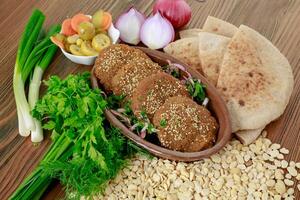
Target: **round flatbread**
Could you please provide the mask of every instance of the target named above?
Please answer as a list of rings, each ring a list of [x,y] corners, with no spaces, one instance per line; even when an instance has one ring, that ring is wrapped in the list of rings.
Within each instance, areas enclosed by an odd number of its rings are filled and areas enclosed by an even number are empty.
[[[254,30],[246,26],[241,25],[229,44],[223,60],[217,85],[217,87],[226,101],[232,123],[232,131],[235,132],[239,130],[252,129],[259,129],[280,116],[284,111],[290,98],[293,88],[294,81],[291,67],[288,61],[271,42]]]
[[[260,135],[264,128],[263,126],[263,128],[248,130],[242,130],[235,133],[236,137],[245,145],[248,145],[254,142]]]
[[[210,16],[208,16],[205,22],[203,27],[203,31],[206,32],[214,33],[220,35],[222,35],[228,37],[233,37],[233,35],[237,32],[238,28],[232,24],[217,18]]]
[[[192,37],[190,38],[184,38],[171,43],[164,48],[164,52],[165,52],[174,57],[185,63],[191,67],[199,71],[200,72],[202,72],[201,66],[201,62],[199,58],[199,41],[198,37]]]
[[[204,31],[201,30],[203,29],[193,28],[192,29],[188,29],[180,31],[179,34],[179,35],[181,39],[183,38],[198,37],[198,34]]]
[[[201,63],[202,70],[205,77],[212,83],[216,86],[219,75],[220,68],[222,63],[224,54],[226,50],[226,48],[230,40],[230,38],[223,36],[211,33],[204,32],[200,32],[198,37],[199,39],[199,52]]]

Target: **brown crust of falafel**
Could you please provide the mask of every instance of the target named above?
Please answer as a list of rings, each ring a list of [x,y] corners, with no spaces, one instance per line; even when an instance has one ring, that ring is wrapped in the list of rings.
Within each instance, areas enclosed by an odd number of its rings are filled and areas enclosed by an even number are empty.
[[[151,60],[150,59],[145,53],[138,49],[132,48],[127,45],[121,44],[114,44],[116,45],[111,45],[100,52],[95,62],[95,74],[98,79],[99,79],[100,83],[104,86],[105,90],[110,91],[112,90],[112,86],[111,82],[114,76],[120,68],[121,68],[128,63],[134,61],[132,60],[147,59]]]
[[[156,63],[155,64],[152,60],[146,59],[140,59],[138,60],[134,60],[118,70],[115,76],[113,77],[112,82],[112,91],[117,95],[125,95],[127,99],[131,99],[133,93],[139,82],[143,80],[145,78],[153,74],[155,74],[162,71],[161,67]]]
[[[159,72],[148,77],[141,81],[136,88],[133,93],[132,98],[132,102],[131,106],[133,111],[136,116],[139,116],[142,111],[146,113],[149,119],[151,120],[156,110],[163,105],[166,99],[173,96],[185,96],[189,97],[190,96],[185,86],[181,84],[179,80],[164,72]]]
[[[206,108],[198,104],[189,98],[177,96],[178,97],[172,97],[166,100],[166,101],[155,113],[153,118],[153,122],[154,126],[158,129],[158,137],[162,145],[167,148],[178,151],[189,152],[194,152],[202,150],[211,146],[215,140],[218,128],[218,124],[216,120]]]

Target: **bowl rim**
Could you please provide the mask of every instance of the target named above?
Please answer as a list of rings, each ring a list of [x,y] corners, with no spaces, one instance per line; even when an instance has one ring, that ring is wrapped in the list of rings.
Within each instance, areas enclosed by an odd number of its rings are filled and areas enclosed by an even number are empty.
[[[98,55],[94,56],[86,56],[82,55],[84,56],[76,55],[72,54],[64,50],[63,48],[59,47],[63,53],[73,57],[79,58],[83,59],[81,58],[89,59],[98,57],[96,56]]]
[[[154,57],[155,56],[161,59],[166,59],[162,57],[168,57],[168,61],[169,60],[174,63],[177,63],[185,67],[187,71],[197,78],[201,80],[207,87],[207,91],[213,96],[222,109],[220,111],[224,117],[224,121],[220,122],[219,118],[216,113],[215,116],[219,122],[218,136],[222,130],[223,133],[223,137],[217,139],[217,142],[211,147],[207,149],[201,151],[195,152],[183,152],[171,150],[158,145],[152,143],[142,138],[133,132],[128,129],[109,109],[105,110],[105,114],[108,121],[114,125],[122,130],[123,135],[124,135],[139,146],[145,149],[156,156],[166,159],[178,161],[183,161],[188,162],[200,160],[220,151],[229,141],[232,135],[231,130],[231,124],[227,107],[223,99],[215,87],[203,76],[198,72],[179,60],[163,52],[143,47],[133,47],[141,50],[145,53],[150,57]],[[94,66],[91,72],[91,79],[92,87],[95,88],[99,87],[98,81],[94,74]]]

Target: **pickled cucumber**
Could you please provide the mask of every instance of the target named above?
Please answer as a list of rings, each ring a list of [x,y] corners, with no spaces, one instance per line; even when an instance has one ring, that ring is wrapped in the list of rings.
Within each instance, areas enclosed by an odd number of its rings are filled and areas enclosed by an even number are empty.
[[[84,40],[91,40],[95,35],[95,28],[93,24],[89,22],[84,22],[80,23],[78,30],[78,33],[81,39],[82,38]]]
[[[93,38],[92,42],[92,46],[95,50],[99,52],[106,47],[108,47],[111,43],[111,41],[109,37],[105,34],[101,33],[102,34],[98,34]]]
[[[102,25],[104,11],[102,10],[98,10],[100,11],[95,12],[93,16],[92,17],[92,22],[94,25],[96,29],[101,28],[101,23]]]
[[[81,48],[78,46],[74,44],[71,44],[69,48],[71,53],[74,55],[82,56],[85,55],[81,52]]]
[[[89,56],[97,56],[98,54],[98,52],[94,49],[93,48],[90,41],[83,41],[81,44],[80,50],[84,55]]]
[[[75,35],[69,36],[67,38],[67,42],[71,44],[75,44],[77,40],[78,38],[79,40],[79,35],[77,34],[73,34]]]

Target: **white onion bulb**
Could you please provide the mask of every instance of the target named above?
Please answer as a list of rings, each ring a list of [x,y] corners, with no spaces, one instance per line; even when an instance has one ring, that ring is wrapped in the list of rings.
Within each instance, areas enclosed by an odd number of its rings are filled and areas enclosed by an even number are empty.
[[[152,49],[160,49],[164,47],[168,44],[173,41],[175,34],[174,29],[172,25],[166,18],[162,17],[160,13],[158,12],[153,16],[149,17],[144,23],[141,28],[140,34],[140,38],[143,43],[148,47]]]
[[[137,44],[140,42],[140,31],[141,27],[145,20],[146,19],[145,16],[132,7],[125,13],[120,16],[117,20],[115,25],[116,27],[120,32],[120,39],[125,42],[127,43],[136,45]]]

